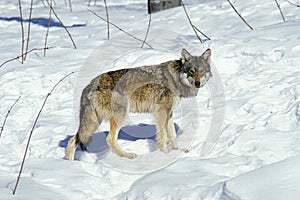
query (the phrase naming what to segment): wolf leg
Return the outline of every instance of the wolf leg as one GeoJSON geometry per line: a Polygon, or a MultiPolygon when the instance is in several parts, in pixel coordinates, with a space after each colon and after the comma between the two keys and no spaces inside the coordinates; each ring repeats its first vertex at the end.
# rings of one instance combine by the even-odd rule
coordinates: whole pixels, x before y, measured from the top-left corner
{"type": "Polygon", "coordinates": [[[83,107],[81,107],[80,116],[80,123],[77,134],[70,139],[66,150],[66,159],[70,160],[74,160],[74,157],[76,149],[79,143],[82,147],[84,147],[88,144],[92,137],[93,133],[98,127],[102,120],[99,120],[95,112],[95,111],[90,104],[88,104],[83,107]]]}
{"type": "Polygon", "coordinates": [[[136,154],[132,153],[128,153],[121,149],[117,142],[118,134],[121,127],[125,119],[126,115],[128,111],[128,99],[122,94],[118,92],[114,91],[112,94],[112,99],[111,103],[112,107],[112,117],[108,120],[110,120],[110,131],[106,139],[107,143],[110,147],[117,155],[131,159],[135,158],[138,156],[136,154]]]}
{"type": "Polygon", "coordinates": [[[115,116],[110,119],[110,131],[106,139],[107,143],[114,152],[118,155],[122,157],[127,157],[125,158],[133,159],[137,157],[137,155],[133,153],[128,153],[121,149],[117,142],[118,134],[120,128],[119,127],[120,124],[119,119],[117,123],[115,116]]]}
{"type": "Polygon", "coordinates": [[[170,144],[171,145],[171,149],[177,150],[178,148],[178,146],[176,140],[176,131],[174,125],[174,123],[172,117],[170,117],[170,119],[168,121],[168,141],[170,144]]]}
{"type": "Polygon", "coordinates": [[[169,113],[166,109],[166,108],[161,107],[157,109],[155,113],[156,122],[157,136],[157,144],[161,151],[165,152],[163,153],[167,153],[169,152],[167,147],[168,137],[167,128],[168,130],[168,123],[169,113]]]}
{"type": "Polygon", "coordinates": [[[171,116],[168,122],[168,142],[171,146],[171,149],[175,150],[179,150],[184,152],[187,153],[189,152],[189,150],[185,148],[180,148],[180,150],[177,144],[176,137],[176,135],[177,137],[176,132],[174,124],[172,117],[171,116]]]}

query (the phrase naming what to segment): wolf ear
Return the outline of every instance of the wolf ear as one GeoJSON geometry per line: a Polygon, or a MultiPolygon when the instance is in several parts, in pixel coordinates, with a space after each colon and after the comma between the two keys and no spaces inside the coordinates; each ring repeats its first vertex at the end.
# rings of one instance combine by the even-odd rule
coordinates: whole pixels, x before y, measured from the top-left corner
{"type": "Polygon", "coordinates": [[[211,50],[209,49],[207,49],[201,56],[203,59],[209,63],[211,63],[211,50]]]}
{"type": "Polygon", "coordinates": [[[186,49],[182,49],[181,54],[182,58],[180,58],[184,61],[187,61],[191,59],[192,57],[192,56],[186,49]]]}

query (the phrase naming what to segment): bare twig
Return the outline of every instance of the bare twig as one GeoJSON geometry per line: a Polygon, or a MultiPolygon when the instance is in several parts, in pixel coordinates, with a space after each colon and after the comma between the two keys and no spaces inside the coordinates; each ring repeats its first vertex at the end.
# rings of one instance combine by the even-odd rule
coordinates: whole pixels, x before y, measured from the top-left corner
{"type": "Polygon", "coordinates": [[[199,32],[205,37],[209,40],[211,40],[209,37],[200,30],[195,26],[193,24],[193,28],[197,30],[199,32]]]}
{"type": "Polygon", "coordinates": [[[197,28],[196,27],[192,22],[189,16],[184,3],[183,0],[181,0],[181,3],[187,18],[195,34],[201,43],[203,42],[201,38],[198,34],[198,32],[199,32],[209,40],[211,39],[208,37],[201,31],[197,28]]]}
{"type": "Polygon", "coordinates": [[[253,29],[241,15],[236,9],[230,1],[231,0],[227,0],[230,5],[233,9],[243,21],[252,31],[253,29]]]}
{"type": "Polygon", "coordinates": [[[19,6],[20,17],[21,29],[22,40],[21,44],[22,42],[21,49],[21,54],[23,55],[22,58],[22,65],[24,62],[24,54],[23,56],[24,52],[24,41],[25,43],[24,34],[24,29],[23,18],[22,9],[21,2],[22,1],[18,0],[19,6]]]}
{"type": "Polygon", "coordinates": [[[13,191],[13,196],[16,192],[17,188],[20,178],[20,177],[22,173],[25,161],[28,150],[32,135],[38,120],[47,101],[49,97],[57,86],[65,79],[69,76],[73,74],[75,72],[71,72],[58,81],[47,95],[44,100],[42,105],[38,113],[37,117],[36,117],[31,130],[29,134],[29,136],[25,150],[23,158],[17,179],[16,184],[13,191]]]}
{"type": "Polygon", "coordinates": [[[143,48],[145,43],[147,39],[150,28],[151,22],[151,13],[149,13],[149,17],[148,26],[144,40],[142,44],[141,48],[143,48]]]}
{"type": "Polygon", "coordinates": [[[108,41],[110,37],[109,24],[109,18],[108,9],[107,5],[106,0],[104,0],[104,2],[106,13],[106,17],[107,27],[107,31],[108,41]]]}
{"type": "MultiPolygon", "coordinates": [[[[26,55],[34,51],[38,51],[46,49],[45,48],[34,48],[26,52],[21,55],[17,56],[16,57],[3,62],[0,66],[0,68],[6,64],[12,61],[22,58],[22,56],[26,55]]],[[[46,47],[47,50],[48,49],[53,48],[55,47],[46,47]]]]}
{"type": "Polygon", "coordinates": [[[280,12],[281,16],[283,20],[284,23],[285,21],[285,19],[281,8],[280,5],[277,0],[275,0],[275,2],[280,12]]]}
{"type": "Polygon", "coordinates": [[[53,7],[49,2],[49,0],[46,0],[46,1],[48,5],[52,11],[56,18],[59,22],[61,25],[62,26],[63,26],[67,33],[69,37],[70,38],[73,45],[75,49],[77,48],[73,39],[70,33],[66,27],[56,13],[53,7]]]}
{"type": "Polygon", "coordinates": [[[203,42],[201,38],[198,34],[197,31],[196,32],[193,26],[192,22],[189,16],[185,7],[185,5],[182,0],[181,0],[182,6],[186,15],[189,22],[195,34],[201,43],[203,42]]]}
{"type": "MultiPolygon", "coordinates": [[[[26,47],[26,52],[28,51],[30,38],[30,34],[31,20],[32,16],[33,4],[33,0],[31,0],[30,9],[28,24],[27,40],[26,47]]],[[[24,61],[26,60],[27,54],[25,54],[24,57],[24,61]]]]}
{"type": "Polygon", "coordinates": [[[46,7],[46,5],[44,1],[45,0],[41,0],[42,4],[43,2],[44,7],[46,7]]]}
{"type": "MultiPolygon", "coordinates": [[[[51,17],[52,11],[50,7],[49,8],[49,13],[48,24],[45,38],[44,49],[44,58],[46,55],[46,51],[48,36],[51,23],[51,17]]],[[[52,0],[50,0],[50,5],[52,5],[52,0]]]]}
{"type": "MultiPolygon", "coordinates": [[[[144,41],[136,37],[122,29],[113,23],[111,22],[109,22],[111,25],[115,27],[119,30],[123,32],[132,38],[142,42],[144,42],[144,41]]],[[[106,22],[107,22],[105,18],[104,20],[104,18],[100,16],[96,13],[93,11],[88,9],[88,11],[89,11],[99,18],[106,22]]],[[[152,48],[152,46],[146,42],[144,43],[151,48],[152,48]]]]}
{"type": "Polygon", "coordinates": [[[2,126],[0,128],[0,138],[4,129],[5,123],[6,125],[6,121],[8,117],[8,116],[13,108],[19,100],[21,97],[22,96],[19,96],[12,105],[8,111],[4,119],[2,126]]]}
{"type": "Polygon", "coordinates": [[[300,5],[292,2],[288,0],[283,0],[294,6],[299,8],[300,6],[300,5]]]}
{"type": "Polygon", "coordinates": [[[69,0],[69,8],[72,13],[72,5],[71,0],[69,0]]]}

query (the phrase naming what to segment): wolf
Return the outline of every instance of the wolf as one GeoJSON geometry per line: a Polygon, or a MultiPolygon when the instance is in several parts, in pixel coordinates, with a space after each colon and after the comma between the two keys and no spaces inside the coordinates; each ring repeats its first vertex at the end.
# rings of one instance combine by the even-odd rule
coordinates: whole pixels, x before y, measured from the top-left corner
{"type": "Polygon", "coordinates": [[[77,133],[69,141],[66,150],[66,159],[73,160],[77,146],[80,145],[84,150],[91,139],[94,132],[104,119],[110,121],[110,130],[108,135],[106,141],[109,146],[117,155],[131,159],[138,157],[135,153],[129,153],[123,150],[117,143],[118,133],[128,112],[147,113],[153,113],[156,121],[156,138],[158,148],[163,152],[168,153],[170,149],[178,149],[176,138],[176,133],[172,117],[173,110],[182,98],[193,97],[197,95],[199,88],[203,87],[212,75],[211,70],[211,50],[207,49],[201,56],[192,56],[186,49],[182,49],[180,59],[168,61],[160,64],[133,68],[122,69],[101,74],[92,80],[83,90],[80,103],[80,123],[77,133]]]}

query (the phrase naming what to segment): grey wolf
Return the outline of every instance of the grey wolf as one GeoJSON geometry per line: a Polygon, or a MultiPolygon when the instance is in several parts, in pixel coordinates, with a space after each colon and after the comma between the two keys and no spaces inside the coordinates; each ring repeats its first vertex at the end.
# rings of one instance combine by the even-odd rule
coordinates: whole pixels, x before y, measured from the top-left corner
{"type": "Polygon", "coordinates": [[[69,140],[66,152],[66,159],[73,160],[77,146],[80,145],[83,149],[88,144],[92,137],[94,131],[95,131],[104,119],[110,121],[110,130],[106,140],[108,145],[114,152],[120,156],[132,159],[138,156],[134,153],[129,153],[124,151],[117,143],[118,133],[128,112],[149,113],[153,113],[156,120],[156,136],[158,148],[163,152],[168,153],[170,148],[175,150],[179,148],[176,142],[176,133],[172,117],[172,113],[175,106],[179,103],[181,98],[192,97],[196,96],[200,87],[203,87],[212,75],[211,70],[211,50],[207,49],[201,56],[193,56],[187,50],[182,49],[181,54],[181,58],[177,60],[173,60],[156,65],[145,66],[134,68],[122,69],[101,74],[90,82],[84,89],[81,96],[80,115],[80,122],[78,132],[69,140]]]}

